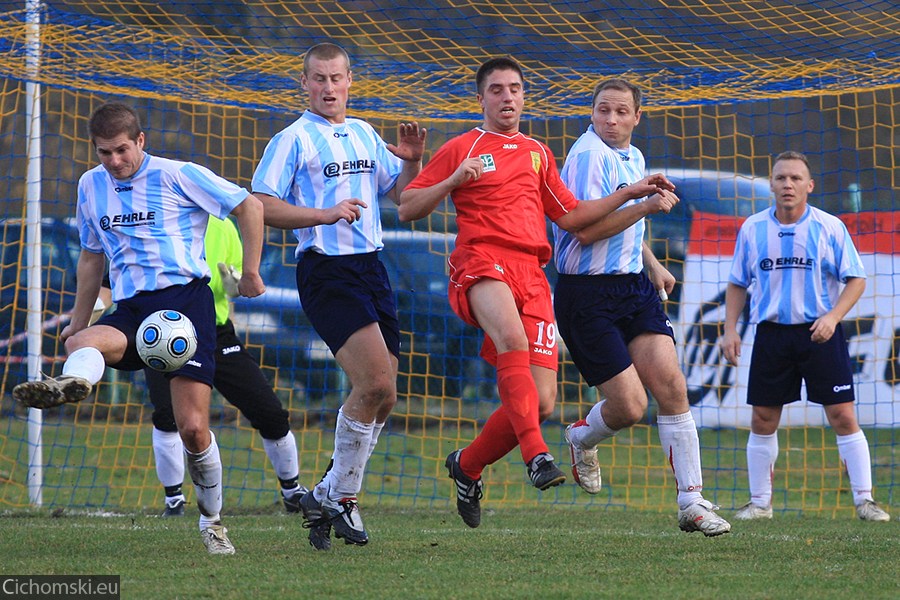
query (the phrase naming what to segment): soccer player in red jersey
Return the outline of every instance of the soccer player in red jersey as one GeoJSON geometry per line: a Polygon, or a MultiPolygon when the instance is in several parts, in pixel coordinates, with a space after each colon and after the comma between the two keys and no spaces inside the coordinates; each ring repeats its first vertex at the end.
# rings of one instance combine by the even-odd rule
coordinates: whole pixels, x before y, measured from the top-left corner
{"type": "Polygon", "coordinates": [[[555,326],[550,287],[542,269],[552,255],[546,232],[546,216],[568,231],[577,231],[599,220],[629,200],[674,187],[663,175],[653,175],[598,201],[579,202],[561,181],[553,154],[545,144],[518,131],[524,103],[524,77],[520,66],[511,58],[495,58],[483,63],[476,73],[477,98],[483,113],[483,125],[446,142],[400,195],[400,220],[409,221],[427,217],[448,194],[455,206],[458,231],[455,248],[450,257],[449,302],[460,318],[486,332],[481,356],[496,368],[501,404],[469,446],[448,455],[446,465],[457,486],[457,511],[470,528],[480,525],[481,472],[519,445],[532,484],[541,491],[562,483],[566,476],[554,463],[540,430],[540,423],[553,412],[556,396],[558,363],[555,326]]]}

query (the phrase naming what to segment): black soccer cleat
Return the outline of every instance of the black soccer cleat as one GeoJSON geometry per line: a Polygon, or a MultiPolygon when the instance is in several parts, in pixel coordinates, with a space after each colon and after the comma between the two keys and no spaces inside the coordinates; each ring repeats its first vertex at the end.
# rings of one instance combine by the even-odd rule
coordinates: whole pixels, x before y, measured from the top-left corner
{"type": "Polygon", "coordinates": [[[456,450],[449,455],[445,462],[450,477],[454,480],[456,488],[457,510],[466,525],[472,528],[476,528],[480,525],[481,515],[480,501],[483,497],[483,483],[481,478],[474,480],[464,474],[459,464],[459,457],[462,450],[456,450]]]}
{"type": "Polygon", "coordinates": [[[528,464],[528,474],[534,486],[542,491],[554,486],[562,484],[566,478],[565,473],[556,466],[553,461],[553,456],[548,453],[541,453],[534,457],[528,464]]]}

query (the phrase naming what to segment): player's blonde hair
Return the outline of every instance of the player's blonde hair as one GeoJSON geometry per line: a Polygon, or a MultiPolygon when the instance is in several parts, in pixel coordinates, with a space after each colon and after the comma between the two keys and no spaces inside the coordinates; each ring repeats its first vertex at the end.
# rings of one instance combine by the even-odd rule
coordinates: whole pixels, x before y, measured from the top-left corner
{"type": "Polygon", "coordinates": [[[303,64],[304,74],[308,74],[310,60],[314,58],[325,61],[340,57],[344,57],[349,72],[350,68],[350,59],[348,54],[342,47],[332,43],[324,42],[313,46],[307,50],[304,56],[304,60],[303,64]]]}

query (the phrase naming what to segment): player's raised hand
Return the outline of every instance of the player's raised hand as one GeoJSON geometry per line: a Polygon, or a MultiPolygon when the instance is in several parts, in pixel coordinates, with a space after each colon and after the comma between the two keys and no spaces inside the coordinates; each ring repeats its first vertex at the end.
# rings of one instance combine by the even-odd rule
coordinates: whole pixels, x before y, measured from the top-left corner
{"type": "Polygon", "coordinates": [[[388,150],[401,159],[408,161],[420,161],[424,154],[426,135],[427,131],[424,127],[420,128],[417,122],[401,123],[398,126],[398,145],[387,144],[388,150]]]}
{"type": "Polygon", "coordinates": [[[360,219],[362,208],[367,208],[367,204],[361,200],[356,198],[351,198],[340,202],[334,206],[323,210],[323,224],[328,225],[333,224],[341,220],[345,220],[351,224],[360,219]]]}

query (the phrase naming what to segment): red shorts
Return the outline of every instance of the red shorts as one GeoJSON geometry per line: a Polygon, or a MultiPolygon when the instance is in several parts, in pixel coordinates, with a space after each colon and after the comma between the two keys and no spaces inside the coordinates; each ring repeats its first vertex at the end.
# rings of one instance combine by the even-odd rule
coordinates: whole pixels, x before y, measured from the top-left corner
{"type": "MultiPolygon", "coordinates": [[[[484,278],[494,279],[505,283],[512,292],[527,336],[531,345],[530,364],[558,371],[557,336],[550,287],[544,272],[534,256],[491,246],[464,246],[455,248],[450,257],[450,280],[448,292],[450,306],[461,319],[469,324],[480,328],[469,307],[467,293],[470,287],[484,278]]],[[[480,354],[490,364],[496,366],[497,350],[492,340],[486,335],[480,354]]]]}

